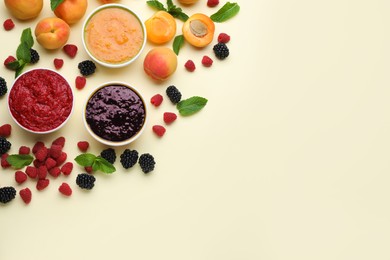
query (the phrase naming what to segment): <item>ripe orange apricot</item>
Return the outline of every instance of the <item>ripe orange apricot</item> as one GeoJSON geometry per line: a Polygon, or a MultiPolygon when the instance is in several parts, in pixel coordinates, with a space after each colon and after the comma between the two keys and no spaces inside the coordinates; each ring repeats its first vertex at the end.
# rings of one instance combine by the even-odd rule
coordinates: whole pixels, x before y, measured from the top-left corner
{"type": "Polygon", "coordinates": [[[197,2],[199,1],[197,0],[177,0],[182,4],[187,5],[191,5],[196,3],[197,2]]]}
{"type": "Polygon", "coordinates": [[[147,37],[150,42],[157,44],[162,44],[170,41],[175,36],[176,32],[176,21],[172,15],[165,11],[158,11],[151,17],[145,21],[145,25],[147,33],[147,37]]]}
{"type": "Polygon", "coordinates": [[[213,39],[215,30],[215,25],[213,21],[206,14],[196,13],[190,17],[183,25],[182,30],[184,38],[192,45],[196,47],[204,47],[211,43],[213,39]]]}

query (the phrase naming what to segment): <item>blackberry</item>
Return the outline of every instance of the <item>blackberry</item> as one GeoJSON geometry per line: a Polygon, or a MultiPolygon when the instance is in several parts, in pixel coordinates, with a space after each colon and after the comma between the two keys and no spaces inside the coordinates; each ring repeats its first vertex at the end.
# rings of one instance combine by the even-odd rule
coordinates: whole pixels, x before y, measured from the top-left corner
{"type": "Polygon", "coordinates": [[[7,84],[4,78],[0,77],[0,97],[5,95],[7,92],[7,84]]]}
{"type": "Polygon", "coordinates": [[[9,151],[11,147],[11,143],[4,137],[0,137],[0,155],[2,155],[9,151]]]}
{"type": "Polygon", "coordinates": [[[86,60],[84,61],[83,61],[78,64],[78,69],[79,67],[80,73],[84,76],[88,76],[94,73],[96,69],[96,66],[94,62],[90,60],[86,60]]]}
{"type": "Polygon", "coordinates": [[[114,163],[116,159],[116,153],[114,149],[112,148],[108,148],[104,150],[103,150],[100,155],[101,157],[105,159],[112,164],[114,164],[114,163]]]}
{"type": "Polygon", "coordinates": [[[229,50],[225,43],[216,43],[218,44],[214,45],[213,50],[215,54],[218,59],[222,60],[228,57],[229,55],[229,50]]]}
{"type": "Polygon", "coordinates": [[[138,152],[135,150],[125,149],[123,153],[120,156],[120,161],[123,167],[126,169],[133,167],[137,162],[138,160],[138,152]]]}
{"type": "Polygon", "coordinates": [[[0,188],[0,203],[4,203],[4,204],[9,202],[14,199],[16,195],[16,191],[14,187],[8,186],[9,187],[4,187],[0,188]]]}
{"type": "Polygon", "coordinates": [[[180,102],[182,95],[178,89],[173,85],[171,85],[166,89],[166,93],[169,99],[170,99],[173,104],[176,104],[180,102]]]}
{"type": "Polygon", "coordinates": [[[33,64],[37,63],[39,61],[40,57],[37,51],[36,50],[31,48],[30,50],[30,54],[31,58],[30,63],[33,64]]]}
{"type": "Polygon", "coordinates": [[[95,178],[94,176],[86,173],[81,173],[80,175],[79,173],[76,179],[76,183],[80,188],[90,190],[94,187],[94,183],[96,179],[95,178]]]}
{"type": "Polygon", "coordinates": [[[139,157],[139,164],[141,168],[144,173],[148,173],[154,170],[155,165],[155,161],[153,156],[151,154],[147,153],[143,154],[139,157]]]}

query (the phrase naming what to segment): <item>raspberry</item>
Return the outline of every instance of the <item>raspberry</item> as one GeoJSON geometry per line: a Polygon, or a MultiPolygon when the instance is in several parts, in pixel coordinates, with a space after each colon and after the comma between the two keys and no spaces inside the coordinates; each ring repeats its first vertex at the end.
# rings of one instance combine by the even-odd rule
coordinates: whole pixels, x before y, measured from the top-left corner
{"type": "Polygon", "coordinates": [[[36,159],[39,161],[44,162],[48,155],[48,149],[44,146],[40,148],[35,154],[36,159]]]}
{"type": "Polygon", "coordinates": [[[163,115],[163,119],[166,124],[170,124],[171,123],[177,119],[177,115],[175,113],[169,112],[165,112],[163,115]]]}
{"type": "Polygon", "coordinates": [[[151,154],[147,153],[144,154],[143,154],[139,157],[139,161],[138,162],[141,168],[144,173],[148,173],[154,170],[155,166],[155,162],[154,158],[151,154]]]}
{"type": "Polygon", "coordinates": [[[21,197],[25,204],[29,204],[31,201],[32,197],[32,193],[30,189],[28,188],[24,188],[26,189],[21,189],[19,192],[20,197],[21,197]]]}
{"type": "Polygon", "coordinates": [[[203,56],[202,60],[202,64],[206,67],[211,67],[213,63],[213,60],[209,57],[205,55],[206,56],[203,56]]]}
{"type": "Polygon", "coordinates": [[[46,168],[49,170],[55,167],[57,164],[56,160],[50,157],[46,159],[45,164],[46,168]]]}
{"type": "Polygon", "coordinates": [[[8,163],[7,158],[9,155],[8,153],[3,153],[5,154],[1,155],[1,167],[3,168],[7,168],[11,166],[12,165],[8,163]]]}
{"type": "Polygon", "coordinates": [[[32,149],[33,154],[36,154],[38,151],[39,150],[43,147],[45,146],[43,142],[39,141],[35,143],[32,149]]]}
{"type": "Polygon", "coordinates": [[[76,45],[72,44],[66,44],[63,48],[63,50],[69,57],[74,58],[76,56],[78,49],[76,45]]]}
{"type": "Polygon", "coordinates": [[[5,124],[1,126],[0,127],[0,136],[7,137],[8,137],[12,134],[11,133],[12,128],[10,124],[5,124]]]}
{"type": "Polygon", "coordinates": [[[58,166],[62,165],[66,160],[67,158],[67,154],[64,152],[62,152],[60,156],[56,159],[57,165],[58,166]]]}
{"type": "Polygon", "coordinates": [[[14,187],[8,186],[6,187],[4,187],[0,188],[0,203],[4,203],[4,204],[9,202],[13,200],[14,199],[16,195],[16,191],[14,187]]]}
{"type": "Polygon", "coordinates": [[[153,132],[158,136],[161,137],[165,134],[166,130],[163,126],[159,125],[154,125],[152,128],[153,132]]]}
{"type": "Polygon", "coordinates": [[[25,155],[30,154],[30,148],[26,146],[22,146],[19,148],[19,152],[18,153],[22,155],[24,154],[25,155]]]}
{"type": "Polygon", "coordinates": [[[4,66],[8,69],[13,70],[17,69],[10,65],[10,63],[11,63],[17,60],[16,59],[16,58],[12,56],[8,56],[5,60],[4,62],[4,66]]]}
{"type": "Polygon", "coordinates": [[[7,31],[8,31],[12,30],[15,26],[15,25],[12,19],[6,19],[3,24],[4,29],[7,31]]]}
{"type": "Polygon", "coordinates": [[[61,136],[62,137],[59,137],[52,142],[52,145],[58,145],[62,147],[62,149],[65,145],[65,141],[66,141],[65,137],[61,136]]]}
{"type": "Polygon", "coordinates": [[[45,164],[45,161],[40,161],[36,159],[33,161],[33,164],[35,168],[39,168],[41,166],[45,164]]]}
{"type": "Polygon", "coordinates": [[[73,164],[72,162],[68,162],[64,164],[61,168],[61,172],[65,175],[66,175],[66,176],[71,174],[73,168],[73,164]]]}
{"type": "Polygon", "coordinates": [[[66,196],[71,196],[72,192],[72,190],[69,185],[70,184],[64,183],[62,183],[58,189],[60,193],[61,193],[66,196]]]}
{"type": "Polygon", "coordinates": [[[188,60],[185,64],[186,65],[184,65],[187,70],[188,71],[193,72],[196,68],[196,67],[193,61],[192,60],[188,60]]]}
{"type": "Polygon", "coordinates": [[[230,36],[228,34],[224,33],[220,33],[218,36],[218,42],[221,43],[228,43],[230,40],[230,36]]]}
{"type": "Polygon", "coordinates": [[[15,172],[15,181],[19,184],[20,184],[26,181],[27,179],[27,174],[26,174],[22,171],[19,170],[15,172]]]}
{"type": "Polygon", "coordinates": [[[38,172],[38,179],[46,179],[48,171],[45,165],[41,165],[40,167],[39,165],[38,172]]]}
{"type": "Polygon", "coordinates": [[[52,158],[56,159],[61,156],[62,150],[62,146],[60,145],[52,144],[49,150],[48,151],[48,155],[52,158]]]}
{"type": "Polygon", "coordinates": [[[79,89],[79,90],[84,88],[86,84],[86,78],[82,76],[77,76],[75,80],[75,84],[77,89],[79,89]]]}
{"type": "Polygon", "coordinates": [[[35,179],[37,177],[38,173],[38,169],[32,166],[27,166],[25,172],[30,178],[35,179]]]}
{"type": "Polygon", "coordinates": [[[210,7],[214,7],[218,5],[219,4],[219,0],[208,0],[207,2],[207,6],[210,7]]]}
{"type": "Polygon", "coordinates": [[[85,166],[84,168],[87,173],[91,173],[93,170],[92,166],[85,166]]]}
{"type": "Polygon", "coordinates": [[[161,105],[161,104],[163,100],[163,96],[159,94],[157,94],[153,96],[150,101],[151,103],[152,104],[157,107],[160,105],[161,105]]]}
{"type": "Polygon", "coordinates": [[[54,167],[49,170],[49,174],[54,177],[58,177],[60,175],[61,171],[61,169],[57,166],[54,167]]]}
{"type": "Polygon", "coordinates": [[[86,141],[79,141],[77,144],[78,148],[82,151],[84,152],[88,150],[89,146],[89,143],[86,141]]]}
{"type": "Polygon", "coordinates": [[[55,68],[58,70],[62,68],[64,63],[63,59],[55,58],[53,61],[55,68]]]}
{"type": "Polygon", "coordinates": [[[42,190],[44,189],[49,185],[50,181],[49,179],[39,179],[37,182],[36,186],[37,190],[41,191],[42,190]]]}

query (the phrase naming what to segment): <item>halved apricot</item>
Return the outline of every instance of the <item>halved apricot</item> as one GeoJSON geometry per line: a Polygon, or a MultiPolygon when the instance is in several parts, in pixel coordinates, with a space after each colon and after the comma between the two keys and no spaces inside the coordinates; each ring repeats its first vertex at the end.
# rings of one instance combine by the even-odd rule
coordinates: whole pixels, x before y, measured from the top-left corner
{"type": "Polygon", "coordinates": [[[213,39],[215,30],[215,26],[214,22],[210,18],[210,17],[204,14],[198,13],[191,16],[183,25],[182,30],[184,38],[192,45],[196,47],[204,47],[211,43],[213,39]]]}
{"type": "Polygon", "coordinates": [[[172,40],[176,33],[176,21],[172,15],[165,11],[158,11],[147,20],[145,22],[147,33],[147,37],[150,42],[157,44],[162,44],[172,40]]]}

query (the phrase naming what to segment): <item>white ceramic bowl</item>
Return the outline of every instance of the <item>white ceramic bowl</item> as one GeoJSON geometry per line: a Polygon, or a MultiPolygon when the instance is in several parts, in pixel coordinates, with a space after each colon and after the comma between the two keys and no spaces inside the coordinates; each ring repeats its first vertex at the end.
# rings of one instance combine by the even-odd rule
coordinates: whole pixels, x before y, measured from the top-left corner
{"type": "MultiPolygon", "coordinates": [[[[136,60],[142,52],[146,44],[147,39],[147,35],[145,26],[142,20],[139,15],[132,10],[126,6],[121,4],[111,3],[113,4],[105,4],[100,6],[91,12],[87,17],[84,22],[82,29],[82,42],[85,49],[88,54],[94,61],[103,66],[111,68],[118,68],[126,66],[130,64],[136,60]],[[143,38],[141,46],[138,52],[131,58],[124,61],[116,62],[112,62],[106,61],[102,58],[99,58],[95,51],[89,47],[86,39],[87,35],[86,30],[92,18],[98,13],[102,11],[108,10],[113,8],[118,9],[122,9],[128,12],[138,21],[142,31],[143,38]]],[[[120,26],[115,26],[115,20],[110,23],[105,23],[104,27],[105,26],[111,26],[110,30],[114,30],[120,26]]],[[[125,38],[124,41],[129,40],[133,40],[129,38],[125,38]]],[[[102,39],[104,37],[98,37],[98,39],[102,39]]],[[[123,33],[123,30],[117,32],[123,33]]],[[[104,31],[103,29],[99,32],[104,31]]]]}
{"type": "Polygon", "coordinates": [[[45,68],[38,68],[29,70],[24,72],[17,77],[13,83],[8,93],[8,110],[11,116],[17,125],[29,132],[39,134],[47,134],[58,130],[66,124],[70,117],[74,109],[74,96],[73,91],[69,83],[64,77],[54,70],[45,68]],[[64,100],[69,99],[69,94],[72,100],[67,105],[65,116],[61,116],[57,112],[64,108],[64,100]],[[63,84],[62,88],[56,92],[54,84],[58,84],[61,80],[63,84]],[[54,122],[52,126],[48,123],[51,121],[54,122]],[[41,78],[32,79],[33,76],[41,78]],[[68,95],[61,96],[67,92],[68,95]]]}
{"type": "MultiPolygon", "coordinates": [[[[148,117],[148,109],[145,100],[137,89],[127,83],[118,81],[111,82],[107,82],[99,86],[90,93],[87,98],[84,105],[82,117],[86,128],[93,138],[102,143],[109,146],[120,146],[129,144],[139,138],[144,130],[145,129],[148,117]],[[87,118],[87,109],[93,107],[88,105],[91,99],[99,100],[99,104],[102,104],[101,100],[109,95],[102,90],[106,88],[110,88],[113,86],[126,87],[132,91],[140,99],[138,105],[142,104],[143,108],[143,112],[138,112],[144,115],[141,126],[131,135],[130,133],[125,139],[117,140],[112,140],[113,138],[102,137],[102,135],[107,135],[114,136],[114,135],[105,133],[103,134],[97,130],[93,130],[87,118]]],[[[105,116],[104,127],[98,127],[101,129],[108,129],[112,126],[127,130],[131,128],[123,126],[126,124],[133,123],[134,116],[130,116],[131,119],[123,120],[117,120],[118,116],[122,116],[124,111],[126,112],[135,111],[130,108],[128,103],[124,106],[120,106],[120,109],[115,103],[113,106],[112,99],[109,104],[112,109],[110,114],[107,118],[105,112],[110,111],[104,107],[98,106],[99,112],[95,113],[93,118],[96,118],[100,116],[105,116]]],[[[96,119],[90,119],[90,122],[94,122],[91,124],[100,124],[96,119]]],[[[134,103],[129,104],[134,107],[134,103]]],[[[105,91],[110,91],[106,89],[105,91]]],[[[129,102],[127,98],[126,101],[129,102]]]]}

